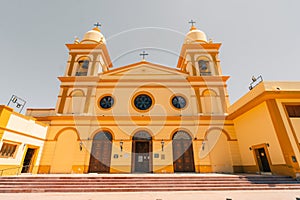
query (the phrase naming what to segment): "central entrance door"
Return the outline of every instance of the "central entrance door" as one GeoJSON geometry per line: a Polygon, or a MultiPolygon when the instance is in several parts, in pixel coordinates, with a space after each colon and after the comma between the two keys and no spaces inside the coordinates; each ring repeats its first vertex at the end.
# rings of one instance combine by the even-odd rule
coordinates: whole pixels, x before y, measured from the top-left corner
{"type": "Polygon", "coordinates": [[[112,137],[110,133],[106,131],[101,131],[95,135],[93,140],[92,149],[90,157],[89,170],[90,173],[109,173],[110,171],[111,156],[112,144],[112,137]]]}
{"type": "Polygon", "coordinates": [[[255,152],[259,168],[261,172],[271,172],[271,171],[268,159],[264,148],[257,148],[259,149],[255,149],[255,152]]]}
{"type": "Polygon", "coordinates": [[[174,134],[173,139],[172,145],[173,147],[173,162],[174,172],[193,172],[195,171],[194,162],[193,150],[192,143],[192,139],[189,134],[183,131],[179,131],[174,134]]]}
{"type": "Polygon", "coordinates": [[[141,132],[136,133],[133,138],[133,148],[132,172],[139,173],[147,173],[152,172],[152,138],[150,134],[148,132],[144,131],[139,131],[141,132]]]}

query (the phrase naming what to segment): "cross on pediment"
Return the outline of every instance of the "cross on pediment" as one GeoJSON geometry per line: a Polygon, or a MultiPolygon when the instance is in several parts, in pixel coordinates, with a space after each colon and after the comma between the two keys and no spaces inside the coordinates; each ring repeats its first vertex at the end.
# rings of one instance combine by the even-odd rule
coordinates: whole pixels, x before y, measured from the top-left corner
{"type": "Polygon", "coordinates": [[[146,51],[144,51],[138,55],[142,56],[142,59],[145,60],[145,57],[150,54],[146,53],[146,51]]]}

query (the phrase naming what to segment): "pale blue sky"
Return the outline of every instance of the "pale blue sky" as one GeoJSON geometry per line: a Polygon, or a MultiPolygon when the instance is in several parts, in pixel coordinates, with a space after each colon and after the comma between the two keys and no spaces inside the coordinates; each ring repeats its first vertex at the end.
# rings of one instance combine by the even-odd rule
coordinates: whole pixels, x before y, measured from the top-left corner
{"type": "Polygon", "coordinates": [[[6,104],[13,93],[27,100],[27,107],[54,107],[59,90],[59,82],[57,77],[64,74],[68,53],[67,49],[64,44],[73,42],[75,36],[82,38],[83,34],[92,28],[94,23],[98,21],[102,23],[101,30],[107,41],[107,45],[114,67],[120,67],[140,60],[139,54],[142,49],[146,48],[150,55],[146,60],[175,68],[184,36],[191,26],[187,23],[191,18],[197,22],[196,26],[216,42],[223,43],[220,52],[221,65],[224,75],[229,75],[228,88],[231,104],[247,92],[252,75],[262,75],[265,80],[294,80],[299,81],[300,68],[298,59],[300,55],[300,11],[300,0],[254,0],[250,1],[232,0],[223,1],[219,0],[187,0],[183,1],[175,0],[163,0],[140,1],[136,0],[118,1],[91,0],[81,1],[69,1],[54,0],[50,1],[32,0],[2,0],[0,4],[1,8],[0,17],[0,44],[1,70],[0,87],[1,91],[0,104],[6,104]]]}

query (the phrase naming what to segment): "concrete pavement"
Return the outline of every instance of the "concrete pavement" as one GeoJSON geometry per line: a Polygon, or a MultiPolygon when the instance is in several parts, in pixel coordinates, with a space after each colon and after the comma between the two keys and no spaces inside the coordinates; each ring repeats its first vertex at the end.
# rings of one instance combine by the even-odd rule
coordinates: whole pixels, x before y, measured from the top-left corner
{"type": "Polygon", "coordinates": [[[190,192],[153,192],[149,193],[145,192],[134,193],[136,192],[112,193],[16,193],[0,194],[0,199],[3,200],[224,200],[228,199],[237,200],[296,200],[296,197],[300,198],[300,190],[284,190],[276,191],[268,190],[266,191],[263,190],[259,191],[212,191],[190,192]]]}

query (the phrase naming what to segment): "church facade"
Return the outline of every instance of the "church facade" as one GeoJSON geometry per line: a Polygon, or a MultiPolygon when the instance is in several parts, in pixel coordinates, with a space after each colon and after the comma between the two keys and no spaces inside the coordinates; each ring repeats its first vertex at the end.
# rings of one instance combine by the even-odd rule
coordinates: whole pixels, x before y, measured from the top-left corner
{"type": "Polygon", "coordinates": [[[60,86],[56,107],[52,109],[28,109],[26,115],[33,116],[38,121],[48,125],[48,130],[38,168],[38,173],[159,173],[194,172],[200,173],[217,172],[221,173],[262,172],[297,176],[299,169],[299,146],[300,132],[299,128],[300,83],[261,83],[236,103],[230,106],[229,103],[226,83],[229,77],[222,74],[219,57],[220,44],[207,39],[205,33],[192,26],[183,43],[176,69],[143,60],[133,64],[117,68],[112,66],[105,39],[98,26],[87,32],[81,41],[77,38],[73,44],[67,44],[69,54],[65,74],[59,78],[60,86]],[[289,117],[289,112],[294,112],[294,117],[289,117]]]}

